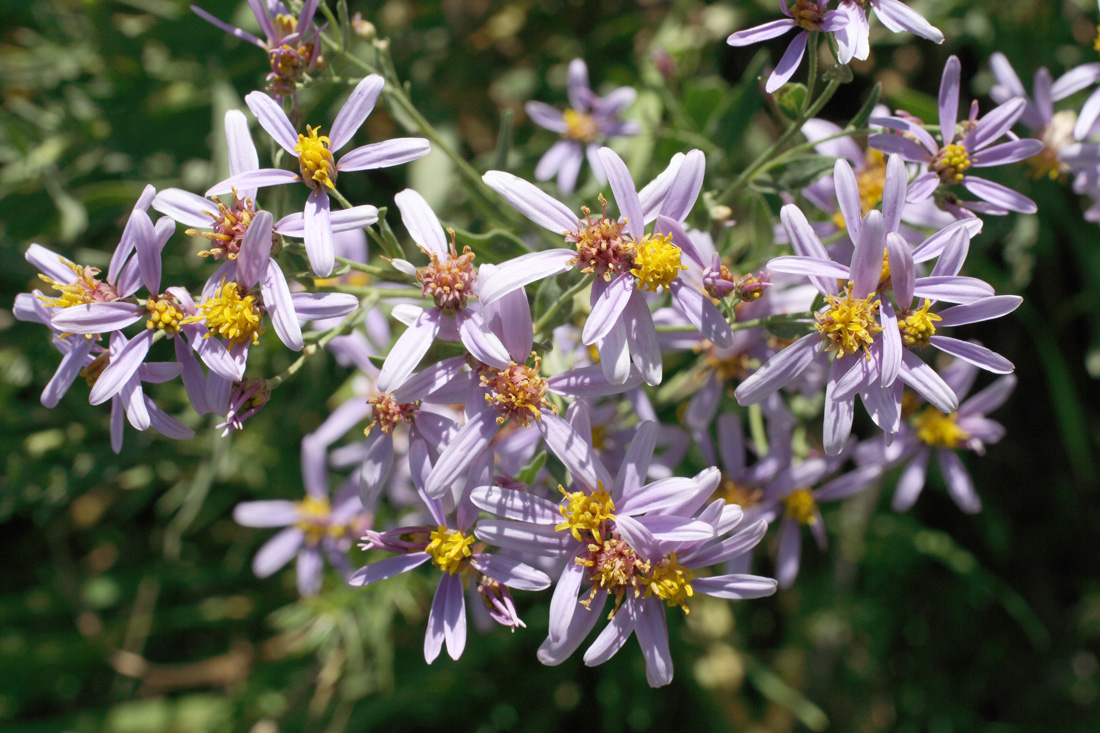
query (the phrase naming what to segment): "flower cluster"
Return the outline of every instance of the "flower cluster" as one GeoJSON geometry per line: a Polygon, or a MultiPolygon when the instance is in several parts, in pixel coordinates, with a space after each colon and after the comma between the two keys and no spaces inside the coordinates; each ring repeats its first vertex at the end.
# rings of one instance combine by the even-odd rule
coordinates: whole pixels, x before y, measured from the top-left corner
{"type": "MultiPolygon", "coordinates": [[[[1100,144],[1088,141],[1100,114],[1099,92],[1077,113],[1052,106],[1100,80],[1100,64],[1074,69],[1056,81],[1040,69],[1030,98],[1005,57],[993,57],[995,106],[983,114],[977,101],[961,121],[962,63],[952,55],[943,68],[936,125],[880,107],[853,126],[814,118],[842,82],[835,72],[771,150],[731,181],[715,152],[687,148],[659,161],[657,175],[606,143],[641,134],[641,124],[625,118],[637,95],[631,86],[594,93],[584,60],[568,63],[567,110],[530,100],[526,116],[561,137],[527,168],[474,171],[419,114],[390,66],[355,59],[334,29],[316,25],[317,3],[249,2],[264,38],[227,25],[198,7],[196,14],[265,52],[270,69],[265,86],[243,102],[270,141],[271,158],[264,168],[243,110],[225,116],[229,176],[203,192],[147,187],[131,211],[105,273],[33,243],[25,253],[46,287],[18,296],[15,315],[45,326],[62,358],[41,402],[54,408],[80,375],[93,405],[111,402],[111,446],[121,450],[123,423],[181,440],[194,436],[195,415],[214,414],[227,441],[318,353],[354,370],[350,397],[300,442],[305,499],[261,497],[237,506],[232,516],[244,527],[279,528],[252,560],[256,576],[269,577],[293,559],[302,596],[324,592],[326,559],[343,583],[363,587],[421,567],[439,582],[427,618],[424,659],[463,654],[468,597],[480,599],[470,612],[516,630],[529,601],[512,593],[548,590],[548,634],[537,655],[544,664],[561,664],[607,619],[582,656],[588,666],[604,663],[636,635],[652,687],[673,680],[667,609],[690,614],[698,594],[733,600],[759,598],[792,586],[799,572],[803,526],[824,550],[828,504],[893,480],[895,510],[908,510],[923,489],[933,452],[952,498],[965,513],[979,509],[978,489],[958,453],[983,453],[1004,431],[986,415],[1010,397],[1013,364],[976,340],[982,323],[1010,315],[1023,301],[966,271],[968,255],[984,230],[983,216],[1034,213],[1037,205],[1026,194],[975,173],[1025,162],[1034,175],[1058,180],[1075,170],[1075,189],[1100,198],[1100,144]],[[441,218],[445,201],[410,188],[354,206],[339,190],[346,174],[405,165],[430,153],[454,157],[470,210],[441,218]],[[784,147],[800,133],[820,175],[783,189],[775,240],[746,245],[733,218],[744,191],[787,159],[784,147]],[[349,147],[380,101],[417,135],[349,147]],[[325,83],[352,88],[329,127],[298,122],[319,117],[298,100],[325,83]],[[172,279],[162,254],[187,237],[201,244],[194,283],[172,279]],[[179,376],[194,413],[172,417],[146,391],[179,376]],[[249,353],[278,347],[270,332],[298,357],[281,373],[265,376],[249,353]],[[584,159],[597,180],[573,196],[584,159]],[[771,559],[752,557],[774,523],[771,559]],[[999,376],[967,400],[980,369],[999,376]],[[873,128],[864,148],[854,140],[863,121],[873,128]],[[385,252],[370,260],[364,232],[385,252]],[[857,396],[872,432],[857,423],[857,396]],[[556,177],[556,195],[539,185],[556,177]],[[751,574],[754,562],[775,578],[751,574]]],[[[807,52],[815,75],[822,38],[838,67],[869,56],[874,16],[885,29],[944,43],[944,35],[900,0],[796,0],[779,4],[784,18],[728,36],[736,47],[797,32],[764,86],[769,94],[790,82],[807,52]]]]}

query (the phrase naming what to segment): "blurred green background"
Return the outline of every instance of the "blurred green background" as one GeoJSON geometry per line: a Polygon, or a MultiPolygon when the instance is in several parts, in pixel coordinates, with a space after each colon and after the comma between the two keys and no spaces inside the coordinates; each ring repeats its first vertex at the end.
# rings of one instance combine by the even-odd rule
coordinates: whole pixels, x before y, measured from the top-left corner
{"type": "MultiPolygon", "coordinates": [[[[1067,183],[1005,174],[1039,203],[1039,216],[989,219],[968,260],[970,272],[1026,299],[1025,306],[981,337],[1017,365],[1019,389],[996,415],[1009,434],[982,459],[966,458],[986,507],[976,518],[961,515],[936,477],[910,515],[891,513],[888,487],[828,512],[833,545],[827,555],[808,547],[797,586],[772,598],[738,605],[698,602],[689,618],[669,613],[677,673],[672,687],[650,691],[635,644],[598,669],[585,668],[578,655],[557,669],[540,666],[534,652],[545,635],[547,597],[517,599],[529,629],[471,636],[462,660],[424,665],[421,648],[431,587],[421,576],[351,592],[330,576],[320,599],[298,601],[291,569],[261,582],[248,565],[269,532],[239,528],[230,518],[237,501],[301,497],[298,440],[326,417],[348,372],[317,358],[242,431],[226,441],[187,411],[181,387],[157,391],[159,403],[198,429],[196,439],[181,444],[129,430],[120,457],[110,451],[105,410],[88,405],[81,381],[54,411],[37,401],[59,360],[42,327],[13,321],[11,302],[38,282],[22,254],[35,241],[87,265],[105,263],[133,201],[146,183],[202,190],[219,177],[222,143],[211,131],[222,114],[263,83],[265,56],[195,17],[177,0],[0,0],[0,288],[0,554],[9,564],[0,588],[0,730],[138,732],[309,730],[734,730],[933,731],[1100,730],[1100,501],[1097,484],[1100,347],[1100,242],[1067,183]]],[[[775,18],[775,2],[471,0],[349,2],[390,41],[395,64],[421,111],[482,171],[493,165],[502,110],[515,112],[515,146],[508,167],[524,176],[553,138],[524,119],[522,102],[532,97],[563,107],[565,64],[585,57],[595,86],[635,85],[646,133],[625,146],[633,171],[654,171],[674,152],[701,145],[711,154],[708,187],[719,191],[779,129],[758,85],[743,77],[761,48],[731,49],[723,41],[730,31],[775,18]],[[660,49],[674,64],[666,80],[653,64],[660,49]]],[[[949,38],[942,47],[886,33],[823,115],[844,123],[878,80],[888,102],[919,114],[932,109],[943,62],[951,52],[963,59],[964,89],[989,109],[989,53],[1005,52],[1026,83],[1042,64],[1058,75],[1075,64],[1095,61],[1096,5],[1086,2],[929,0],[915,3],[949,38]]],[[[437,157],[420,164],[348,178],[349,199],[384,206],[407,184],[421,188],[445,218],[463,221],[462,195],[437,157]]],[[[747,237],[769,225],[778,200],[756,194],[734,209],[747,237]]],[[[166,249],[166,271],[193,284],[203,279],[181,234],[166,249]]],[[[246,4],[237,0],[203,0],[204,10],[254,29],[246,4]]],[[[303,105],[325,121],[341,90],[303,91],[303,105]]],[[[270,376],[290,363],[284,350],[264,350],[249,369],[270,376]]],[[[402,133],[381,108],[366,127],[371,141],[402,133]]],[[[763,46],[777,60],[787,41],[763,46]]]]}

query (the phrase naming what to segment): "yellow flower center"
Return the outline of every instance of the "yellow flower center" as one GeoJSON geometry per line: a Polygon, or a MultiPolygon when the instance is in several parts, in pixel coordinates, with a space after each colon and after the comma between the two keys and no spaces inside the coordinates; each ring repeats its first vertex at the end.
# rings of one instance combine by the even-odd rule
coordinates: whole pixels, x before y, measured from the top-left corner
{"type": "Polygon", "coordinates": [[[204,339],[216,334],[229,341],[231,346],[248,342],[258,344],[258,335],[263,333],[262,313],[253,294],[242,298],[240,288],[235,281],[226,282],[223,278],[221,285],[214,292],[213,296],[199,305],[200,314],[188,317],[180,321],[180,325],[204,321],[208,331],[204,339]]]}
{"type": "Polygon", "coordinates": [[[929,446],[943,448],[953,449],[958,447],[960,443],[970,438],[970,434],[957,425],[957,413],[945,414],[932,407],[928,407],[916,415],[914,422],[918,439],[929,446]]]}
{"type": "Polygon", "coordinates": [[[710,500],[723,499],[727,505],[735,504],[743,508],[748,508],[757,504],[763,496],[763,489],[742,485],[724,475],[722,480],[710,500]]]}
{"type": "Polygon", "coordinates": [[[789,9],[790,14],[797,25],[807,30],[814,31],[819,31],[823,16],[815,0],[797,0],[789,9]]]}
{"type": "Polygon", "coordinates": [[[958,144],[950,144],[943,147],[933,160],[930,169],[939,175],[941,181],[948,185],[958,183],[963,179],[965,172],[971,165],[970,158],[964,147],[958,144]]]}
{"type": "Polygon", "coordinates": [[[59,297],[53,298],[39,295],[39,299],[49,307],[64,308],[96,302],[111,302],[119,299],[115,287],[98,279],[99,269],[91,266],[80,266],[59,256],[60,261],[74,273],[76,279],[70,283],[61,283],[40,273],[38,277],[60,293],[59,297]]]}
{"type": "Polygon", "coordinates": [[[903,340],[908,346],[920,347],[927,346],[930,342],[930,338],[937,332],[933,323],[942,320],[940,316],[929,312],[931,301],[926,299],[922,307],[897,323],[903,340]]]}
{"type": "Polygon", "coordinates": [[[541,357],[532,353],[534,363],[531,367],[513,362],[509,368],[503,370],[487,367],[483,370],[480,378],[482,386],[486,387],[491,391],[485,397],[486,402],[497,409],[501,413],[497,420],[498,425],[511,417],[524,427],[529,426],[531,419],[541,420],[541,409],[548,409],[556,415],[556,409],[546,398],[548,387],[547,380],[539,376],[541,365],[541,357]]]}
{"type": "Polygon", "coordinates": [[[608,618],[616,614],[626,590],[632,588],[636,597],[641,595],[640,583],[644,577],[644,573],[650,572],[650,563],[640,559],[630,545],[617,536],[611,536],[600,542],[589,544],[586,551],[576,558],[576,562],[589,569],[588,580],[591,586],[591,590],[587,598],[579,600],[587,609],[599,589],[615,596],[616,602],[608,618]]]}
{"type": "Polygon", "coordinates": [[[419,403],[399,403],[394,400],[390,393],[384,393],[367,400],[373,407],[372,421],[364,430],[365,436],[377,425],[386,434],[392,434],[398,424],[410,423],[419,410],[419,403]]]}
{"type": "Polygon", "coordinates": [[[591,217],[591,210],[585,206],[581,208],[586,219],[578,222],[577,231],[564,233],[567,242],[575,245],[578,253],[572,264],[583,273],[591,274],[609,281],[625,267],[629,266],[635,250],[635,244],[632,238],[623,232],[626,221],[621,222],[606,215],[606,200],[601,193],[599,197],[603,213],[600,217],[593,221],[591,217]]]}
{"type": "Polygon", "coordinates": [[[434,564],[442,571],[453,575],[463,569],[472,553],[470,546],[476,541],[474,536],[467,537],[459,530],[450,530],[441,524],[430,536],[430,540],[425,550],[431,557],[434,564]]]}
{"type": "Polygon", "coordinates": [[[300,171],[305,183],[311,188],[326,187],[333,190],[337,173],[333,156],[329,147],[330,141],[327,136],[318,136],[320,127],[313,128],[307,125],[308,138],[300,133],[298,143],[295,147],[295,152],[299,154],[300,171]]]}
{"type": "Polygon", "coordinates": [[[598,490],[589,494],[584,491],[568,492],[559,484],[559,490],[567,499],[558,507],[565,521],[554,526],[556,531],[569,530],[575,539],[582,542],[587,541],[580,535],[582,531],[590,532],[597,544],[602,544],[601,526],[606,522],[614,519],[614,503],[609,493],[602,490],[602,484],[599,484],[598,490]]]}
{"type": "Polygon", "coordinates": [[[1100,24],[1097,27],[1097,36],[1093,43],[1093,47],[1096,51],[1100,52],[1100,24]]]}
{"type": "Polygon", "coordinates": [[[448,257],[441,260],[437,254],[431,253],[431,264],[417,270],[416,277],[421,283],[423,296],[432,298],[438,307],[451,314],[466,306],[467,300],[474,290],[477,276],[472,262],[475,255],[469,247],[464,247],[463,255],[458,255],[453,230],[449,230],[452,236],[451,249],[448,257]]]}
{"type": "Polygon", "coordinates": [[[85,379],[88,387],[93,387],[110,362],[109,351],[104,351],[94,358],[92,362],[85,367],[79,372],[79,376],[85,379]]]}
{"type": "Polygon", "coordinates": [[[875,318],[880,305],[879,300],[871,301],[874,293],[863,299],[853,298],[851,291],[852,286],[850,282],[843,296],[831,295],[825,296],[829,307],[825,312],[814,314],[817,321],[815,327],[821,334],[823,340],[827,342],[826,350],[837,350],[840,355],[850,355],[862,350],[866,353],[873,341],[876,333],[881,332],[882,328],[875,318]]]}
{"type": "Polygon", "coordinates": [[[562,136],[583,143],[590,143],[596,139],[598,132],[598,125],[592,116],[572,109],[566,109],[562,116],[567,127],[562,136]]]}
{"type": "Polygon", "coordinates": [[[655,292],[661,287],[668,288],[669,284],[677,277],[679,272],[689,268],[681,264],[681,249],[672,244],[671,234],[655,235],[646,235],[636,246],[633,262],[634,266],[630,272],[637,277],[641,286],[645,289],[655,292]]]}
{"type": "Polygon", "coordinates": [[[715,378],[721,382],[730,382],[736,379],[742,379],[748,376],[750,372],[750,356],[745,352],[739,352],[729,356],[719,356],[712,352],[704,358],[705,367],[713,371],[715,378]]]}
{"type": "Polygon", "coordinates": [[[804,525],[814,525],[817,521],[817,505],[809,488],[800,488],[781,499],[788,516],[797,522],[804,525]]]}
{"type": "Polygon", "coordinates": [[[148,297],[146,303],[146,308],[149,313],[145,326],[149,330],[163,330],[169,335],[173,335],[179,332],[183,315],[174,302],[166,297],[162,296],[158,298],[148,297]]]}
{"type": "Polygon", "coordinates": [[[598,451],[604,451],[607,446],[608,431],[606,425],[594,425],[592,428],[592,444],[594,449],[598,451]]]}
{"type": "Polygon", "coordinates": [[[1052,180],[1059,180],[1070,172],[1070,167],[1059,158],[1061,150],[1075,142],[1074,129],[1078,114],[1072,110],[1064,110],[1054,114],[1049,124],[1037,136],[1044,144],[1044,149],[1026,161],[1029,168],[1029,175],[1037,179],[1046,177],[1052,180]]]}
{"type": "Polygon", "coordinates": [[[677,563],[676,553],[674,552],[654,566],[650,577],[641,577],[641,581],[646,587],[645,597],[655,595],[666,602],[667,606],[671,607],[677,605],[687,614],[689,610],[686,604],[687,600],[693,596],[693,588],[690,582],[694,577],[693,573],[685,567],[677,563]]]}
{"type": "Polygon", "coordinates": [[[339,539],[347,532],[347,526],[330,524],[331,508],[327,498],[307,496],[303,501],[296,503],[299,515],[295,527],[305,532],[305,541],[307,545],[314,546],[327,536],[339,539]]]}

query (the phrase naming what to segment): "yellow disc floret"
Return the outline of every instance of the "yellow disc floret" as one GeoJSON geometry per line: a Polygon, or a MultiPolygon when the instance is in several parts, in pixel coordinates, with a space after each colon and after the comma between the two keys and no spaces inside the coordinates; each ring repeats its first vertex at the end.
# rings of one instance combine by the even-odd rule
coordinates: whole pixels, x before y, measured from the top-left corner
{"type": "Polygon", "coordinates": [[[666,288],[678,276],[679,272],[688,268],[681,263],[681,249],[672,244],[670,234],[655,235],[648,235],[637,244],[633,261],[634,265],[630,272],[638,278],[639,284],[642,288],[656,292],[660,286],[666,288]]]}
{"type": "Polygon", "coordinates": [[[862,350],[866,353],[874,340],[875,334],[882,331],[882,327],[875,318],[880,305],[877,298],[872,302],[875,293],[863,299],[853,298],[851,290],[852,286],[850,282],[843,295],[829,295],[825,297],[830,308],[815,315],[817,322],[815,326],[826,343],[826,350],[836,350],[841,355],[850,355],[862,350]]]}
{"type": "Polygon", "coordinates": [[[249,342],[258,344],[258,335],[263,333],[262,313],[254,295],[241,296],[241,289],[235,281],[226,282],[223,278],[221,285],[214,291],[214,295],[197,306],[202,313],[183,319],[180,324],[204,322],[208,329],[207,338],[215,334],[229,341],[231,346],[249,342]]]}
{"type": "Polygon", "coordinates": [[[305,183],[311,188],[326,187],[333,190],[337,173],[334,158],[329,148],[330,142],[329,137],[317,135],[321,127],[316,128],[307,126],[309,137],[300,134],[298,143],[295,147],[295,152],[299,154],[300,171],[305,183]]]}
{"type": "Polygon", "coordinates": [[[933,323],[942,320],[940,316],[929,312],[931,301],[926,299],[923,306],[918,310],[911,313],[904,319],[899,319],[898,326],[904,342],[910,346],[927,346],[930,342],[930,338],[937,332],[933,323]]]}
{"type": "Polygon", "coordinates": [[[563,137],[583,143],[590,143],[596,139],[598,132],[598,125],[592,116],[572,109],[566,109],[562,116],[567,128],[563,133],[563,137]]]}
{"type": "Polygon", "coordinates": [[[948,185],[961,182],[967,169],[971,166],[970,158],[964,146],[956,144],[949,144],[942,148],[933,161],[930,167],[932,171],[939,175],[941,181],[948,185]]]}
{"type": "Polygon", "coordinates": [[[614,503],[609,492],[603,491],[601,483],[596,491],[589,493],[582,491],[569,492],[559,485],[559,489],[566,499],[558,508],[565,520],[554,527],[556,531],[569,530],[577,541],[585,542],[589,539],[581,536],[582,531],[589,532],[598,544],[602,544],[601,527],[603,523],[614,519],[614,503]]]}
{"type": "Polygon", "coordinates": [[[169,335],[173,335],[179,332],[183,315],[172,300],[163,296],[159,298],[149,297],[146,301],[146,308],[149,314],[146,323],[146,329],[151,330],[163,330],[169,335]]]}
{"type": "Polygon", "coordinates": [[[915,416],[914,423],[918,439],[929,446],[952,449],[956,448],[963,442],[971,436],[957,424],[957,413],[947,414],[939,411],[932,407],[927,407],[915,416]]]}
{"type": "Polygon", "coordinates": [[[507,369],[485,368],[480,376],[481,384],[489,390],[485,397],[486,402],[500,413],[496,423],[503,424],[509,417],[524,427],[529,426],[531,420],[541,420],[542,410],[546,409],[556,414],[556,409],[546,398],[548,383],[546,379],[539,376],[542,358],[532,353],[533,367],[513,362],[507,369]]]}
{"type": "Polygon", "coordinates": [[[347,532],[347,525],[331,524],[331,509],[329,501],[325,498],[309,496],[302,501],[296,503],[299,517],[294,526],[305,533],[305,543],[310,546],[314,546],[318,544],[327,536],[338,539],[347,532]]]}
{"type": "Polygon", "coordinates": [[[816,524],[818,515],[817,506],[811,490],[807,488],[799,488],[781,499],[788,516],[803,525],[811,525],[816,524]]]}
{"type": "Polygon", "coordinates": [[[464,568],[472,554],[470,547],[475,541],[475,536],[466,537],[461,531],[449,529],[443,525],[439,525],[436,531],[431,532],[430,541],[425,550],[431,557],[434,564],[442,571],[453,575],[464,568]]]}
{"type": "Polygon", "coordinates": [[[669,607],[679,605],[686,615],[689,611],[686,604],[688,599],[693,596],[693,588],[690,582],[694,577],[693,573],[685,567],[677,563],[676,553],[672,552],[669,557],[664,558],[654,566],[650,576],[641,578],[641,582],[646,586],[645,598],[654,595],[666,602],[669,607]]]}

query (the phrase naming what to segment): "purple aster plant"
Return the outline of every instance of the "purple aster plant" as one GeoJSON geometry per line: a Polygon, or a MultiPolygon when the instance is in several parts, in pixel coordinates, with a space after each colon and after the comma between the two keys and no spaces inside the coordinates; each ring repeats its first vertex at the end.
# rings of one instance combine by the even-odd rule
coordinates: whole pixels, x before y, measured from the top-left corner
{"type": "Polygon", "coordinates": [[[478,511],[470,502],[471,482],[492,480],[491,456],[480,462],[467,481],[450,488],[445,500],[431,498],[423,491],[425,480],[432,469],[426,447],[421,442],[410,445],[410,459],[414,481],[431,518],[431,525],[401,527],[381,532],[367,531],[360,546],[364,550],[378,549],[393,552],[395,556],[376,561],[354,572],[348,582],[354,586],[363,586],[395,576],[430,562],[442,575],[433,599],[424,644],[425,661],[430,664],[436,659],[445,643],[450,657],[456,660],[461,656],[466,640],[466,612],[464,594],[464,580],[477,572],[476,590],[488,607],[493,618],[513,628],[520,623],[511,600],[510,589],[537,591],[550,587],[550,578],[544,573],[507,555],[487,553],[476,543],[475,527],[478,511]],[[453,512],[446,511],[445,502],[454,504],[453,512]]]}
{"type": "Polygon", "coordinates": [[[719,576],[695,581],[692,569],[719,563],[751,548],[765,534],[766,522],[750,526],[727,538],[722,537],[741,523],[742,511],[719,500],[702,509],[718,484],[719,472],[711,468],[692,478],[673,477],[644,484],[656,439],[655,423],[642,422],[613,481],[585,438],[580,441],[578,456],[587,449],[583,470],[572,471],[573,491],[558,486],[564,497],[559,505],[523,491],[491,486],[475,488],[471,498],[478,507],[502,519],[481,521],[477,529],[478,539],[533,557],[564,559],[565,563],[550,603],[549,637],[539,649],[539,660],[548,665],[560,664],[577,649],[602,615],[601,609],[613,598],[612,620],[585,654],[585,664],[597,665],[612,657],[634,632],[645,656],[649,684],[657,688],[672,681],[672,666],[662,603],[684,607],[695,590],[726,598],[752,598],[774,593],[774,581],[753,576],[719,576]]]}
{"type": "Polygon", "coordinates": [[[625,163],[608,147],[598,151],[620,211],[620,218],[607,217],[605,201],[603,214],[593,219],[591,210],[582,208],[584,218],[577,218],[566,206],[526,181],[503,171],[490,171],[483,177],[487,185],[535,223],[561,236],[575,249],[554,249],[523,255],[501,265],[480,287],[483,305],[541,279],[575,268],[594,277],[591,296],[592,310],[584,327],[583,342],[597,346],[602,369],[609,382],[622,383],[630,377],[632,361],[649,385],[660,383],[663,373],[660,349],[652,317],[642,291],[670,290],[686,315],[717,339],[728,339],[729,327],[713,305],[699,293],[679,282],[679,273],[687,268],[681,261],[681,247],[674,244],[669,222],[676,225],[687,217],[701,189],[705,160],[700,150],[672,160],[669,167],[639,193],[625,163]],[[645,232],[646,223],[664,215],[668,220],[650,235],[645,232]]]}
{"type": "Polygon", "coordinates": [[[621,113],[633,103],[637,95],[633,87],[620,87],[602,97],[594,93],[590,87],[587,67],[583,59],[574,59],[568,66],[568,97],[570,106],[562,113],[547,104],[532,100],[525,104],[525,112],[536,124],[562,136],[541,158],[535,169],[535,180],[546,181],[556,176],[559,190],[567,194],[573,192],[582,163],[587,158],[595,176],[602,183],[606,182],[606,175],[597,151],[611,137],[634,135],[640,131],[640,125],[634,120],[621,120],[621,113]]]}
{"type": "Polygon", "coordinates": [[[304,75],[314,70],[321,55],[319,34],[321,29],[312,24],[319,0],[305,0],[297,18],[284,3],[277,0],[248,0],[249,6],[258,21],[265,36],[264,41],[241,29],[223,22],[195,5],[190,6],[192,11],[205,20],[231,35],[254,45],[267,52],[272,71],[268,75],[268,90],[277,97],[292,96],[304,75]]]}
{"type": "Polygon", "coordinates": [[[382,77],[370,74],[358,84],[337,115],[329,136],[319,136],[320,128],[307,126],[308,136],[295,133],[294,127],[279,104],[263,93],[254,92],[247,95],[245,101],[262,126],[285,151],[298,160],[299,172],[276,169],[251,170],[234,175],[206,191],[206,197],[230,193],[235,188],[245,189],[302,182],[311,190],[303,210],[302,231],[312,271],[319,277],[329,277],[335,266],[335,246],[333,240],[333,216],[330,210],[329,190],[335,191],[335,181],[339,172],[369,170],[403,164],[424,156],[431,150],[428,141],[421,138],[399,138],[354,148],[335,160],[333,154],[348,144],[375,106],[384,84],[382,77]]]}
{"type": "MultiPolygon", "coordinates": [[[[904,464],[892,501],[893,508],[900,512],[907,511],[917,500],[925,485],[930,457],[934,451],[949,494],[962,511],[973,514],[981,510],[981,502],[975,490],[973,481],[959,457],[960,449],[983,455],[986,445],[997,443],[1004,435],[1004,427],[985,416],[1006,402],[1017,383],[1015,375],[1005,375],[960,404],[957,412],[945,413],[930,405],[912,412],[895,442],[890,447],[877,440],[865,442],[856,449],[855,457],[858,463],[879,465],[885,469],[904,464]]],[[[969,392],[978,373],[977,368],[959,359],[944,370],[943,377],[962,398],[969,392]]]]}
{"type": "Polygon", "coordinates": [[[851,20],[847,13],[826,9],[830,0],[796,0],[788,6],[785,0],[780,0],[780,9],[785,18],[731,34],[726,40],[729,45],[737,47],[750,45],[775,38],[797,29],[797,33],[766,82],[765,89],[768,93],[774,92],[786,83],[798,68],[805,54],[810,34],[814,32],[831,32],[846,31],[851,20]]]}
{"type": "Polygon", "coordinates": [[[926,199],[941,185],[948,186],[959,184],[984,201],[954,201],[956,216],[968,215],[963,209],[1001,216],[1007,212],[1034,213],[1038,210],[1031,199],[1002,185],[967,174],[970,167],[987,168],[1026,160],[1041,152],[1044,146],[1041,141],[1017,138],[1009,131],[1026,109],[1026,101],[1021,98],[1010,99],[979,120],[976,99],[969,117],[962,123],[962,132],[957,130],[961,66],[957,57],[951,56],[945,65],[938,100],[941,145],[919,124],[911,119],[891,116],[871,118],[870,123],[892,129],[902,134],[886,133],[874,134],[869,137],[869,145],[886,153],[898,153],[904,160],[928,166],[909,185],[908,200],[914,202],[926,199]],[[993,144],[1006,134],[1010,137],[1008,142],[993,144]]]}
{"type": "Polygon", "coordinates": [[[367,528],[369,520],[357,495],[355,483],[349,483],[338,493],[334,502],[330,500],[324,453],[307,438],[302,443],[302,472],[306,495],[302,501],[266,500],[240,503],[234,508],[233,517],[239,525],[257,528],[284,528],[265,543],[253,558],[252,569],[257,577],[267,578],[296,558],[297,586],[301,596],[315,596],[322,590],[324,558],[346,578],[352,573],[347,556],[355,537],[360,536],[367,528]]]}

